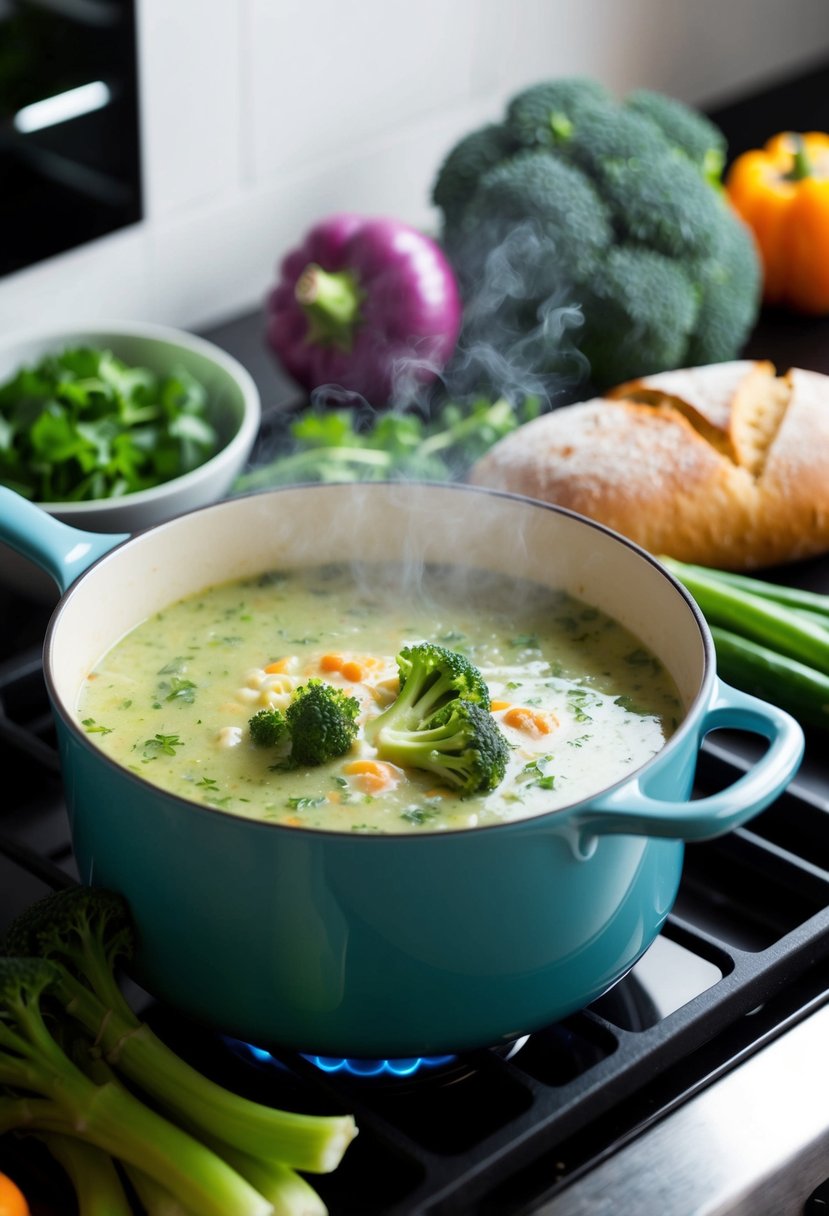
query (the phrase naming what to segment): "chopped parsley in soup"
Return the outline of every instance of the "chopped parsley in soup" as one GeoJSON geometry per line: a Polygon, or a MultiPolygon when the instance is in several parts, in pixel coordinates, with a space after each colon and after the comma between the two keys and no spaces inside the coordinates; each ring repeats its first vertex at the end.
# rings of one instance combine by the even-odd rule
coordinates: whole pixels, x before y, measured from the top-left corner
{"type": "Polygon", "coordinates": [[[641,766],[664,745],[682,713],[677,690],[662,664],[639,640],[608,616],[569,595],[537,584],[480,571],[425,567],[413,573],[393,563],[291,569],[214,587],[181,601],[142,623],[112,648],[86,680],[78,704],[79,721],[95,743],[115,761],[174,794],[240,816],[317,829],[351,832],[417,832],[475,827],[535,815],[582,800],[641,766]],[[503,774],[494,789],[468,796],[437,773],[382,758],[371,740],[371,721],[396,701],[400,687],[397,655],[422,643],[435,644],[473,664],[489,692],[489,713],[499,735],[503,774]],[[284,745],[263,746],[252,737],[250,719],[264,709],[285,712],[309,682],[319,680],[354,698],[354,736],[344,754],[316,765],[294,763],[284,745]]]}

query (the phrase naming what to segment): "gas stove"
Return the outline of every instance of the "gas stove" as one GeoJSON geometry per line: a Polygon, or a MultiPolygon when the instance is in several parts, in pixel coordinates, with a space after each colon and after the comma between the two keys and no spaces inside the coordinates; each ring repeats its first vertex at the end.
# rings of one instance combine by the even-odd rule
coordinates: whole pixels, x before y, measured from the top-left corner
{"type": "MultiPolygon", "coordinates": [[[[654,1216],[749,1213],[753,1216],[816,1216],[829,1206],[829,818],[829,771],[823,738],[809,737],[804,765],[787,791],[751,825],[713,842],[688,846],[679,897],[661,935],[629,974],[591,1007],[512,1045],[431,1060],[331,1060],[225,1039],[135,991],[142,1013],[181,1054],[231,1088],[276,1106],[317,1112],[347,1110],[354,1114],[361,1132],[335,1174],[313,1179],[334,1216],[595,1216],[607,1212],[654,1216]]],[[[0,930],[32,900],[77,880],[39,652],[49,609],[6,594],[0,606],[4,627],[0,659],[0,756],[4,793],[0,810],[0,930]]],[[[74,1201],[39,1146],[8,1136],[0,1139],[0,1163],[21,1176],[38,1216],[70,1216],[74,1201]]],[[[709,793],[736,779],[750,761],[755,740],[717,731],[706,740],[696,776],[699,793],[709,793]]],[[[813,562],[798,570],[802,583],[829,592],[829,562],[813,562]]]]}
{"type": "MultiPolygon", "coordinates": [[[[634,969],[599,1001],[571,1017],[508,1046],[431,1060],[330,1060],[223,1038],[135,990],[134,1004],[168,1042],[202,1071],[236,1091],[277,1106],[316,1113],[352,1112],[361,1131],[335,1173],[312,1179],[334,1216],[828,1216],[829,1210],[829,761],[825,735],[809,734],[803,767],[784,794],[748,826],[717,840],[688,846],[678,898],[662,932],[634,969]]],[[[49,610],[0,591],[0,931],[30,902],[77,879],[39,655],[49,610]]],[[[829,128],[829,69],[712,114],[726,134],[733,154],[761,142],[772,130],[829,128]]],[[[755,330],[744,357],[771,359],[782,371],[793,365],[829,373],[829,322],[766,314],[755,330]]],[[[75,1205],[61,1174],[37,1144],[0,1136],[0,1165],[19,1178],[31,1200],[33,1216],[73,1216],[75,1205]]],[[[268,408],[278,412],[299,402],[266,353],[260,314],[250,314],[206,333],[247,365],[268,408]]],[[[756,739],[717,731],[704,744],[695,781],[701,795],[734,782],[752,760],[756,739]]],[[[780,572],[779,577],[829,594],[828,558],[780,572]]]]}

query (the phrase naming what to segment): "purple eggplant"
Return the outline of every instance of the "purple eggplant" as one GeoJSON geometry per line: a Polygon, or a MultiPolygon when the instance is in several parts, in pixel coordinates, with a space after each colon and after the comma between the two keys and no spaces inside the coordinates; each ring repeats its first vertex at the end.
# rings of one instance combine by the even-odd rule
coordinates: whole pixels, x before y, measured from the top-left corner
{"type": "Polygon", "coordinates": [[[417,387],[430,383],[454,353],[461,322],[462,306],[455,276],[444,254],[431,238],[411,227],[391,219],[336,214],[310,228],[299,247],[287,254],[280,265],[278,281],[267,299],[267,338],[285,370],[309,391],[330,384],[361,394],[376,408],[390,403],[405,404],[417,387]]]}

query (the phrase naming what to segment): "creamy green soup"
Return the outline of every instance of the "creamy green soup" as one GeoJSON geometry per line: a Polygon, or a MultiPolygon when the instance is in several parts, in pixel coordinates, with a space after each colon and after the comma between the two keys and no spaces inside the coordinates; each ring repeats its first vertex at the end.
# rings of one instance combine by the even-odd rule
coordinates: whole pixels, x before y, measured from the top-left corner
{"type": "Polygon", "coordinates": [[[676,687],[658,659],[635,637],[603,613],[561,592],[481,572],[424,568],[415,572],[385,564],[275,571],[254,579],[220,585],[173,605],[131,631],[89,672],[76,709],[83,727],[106,754],[150,782],[183,797],[240,816],[317,829],[351,832],[417,832],[475,827],[539,814],[590,796],[643,764],[663,746],[682,713],[676,687]],[[492,712],[510,747],[505,778],[490,794],[463,798],[427,772],[380,763],[361,726],[393,701],[398,691],[396,656],[403,646],[429,640],[466,655],[483,674],[492,698],[492,712]],[[253,744],[246,724],[261,707],[286,708],[296,687],[318,677],[347,690],[359,701],[361,729],[349,754],[327,764],[285,772],[272,751],[253,744]]]}

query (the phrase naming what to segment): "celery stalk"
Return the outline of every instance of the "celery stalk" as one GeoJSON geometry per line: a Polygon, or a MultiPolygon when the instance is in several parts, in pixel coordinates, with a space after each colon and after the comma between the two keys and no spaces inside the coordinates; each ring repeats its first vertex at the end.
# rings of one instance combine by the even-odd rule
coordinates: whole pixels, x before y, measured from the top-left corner
{"type": "Polygon", "coordinates": [[[37,1136],[46,1146],[51,1154],[61,1165],[71,1180],[77,1198],[78,1216],[132,1216],[132,1209],[112,1159],[99,1149],[71,1136],[52,1132],[40,1132],[37,1136]]]}
{"type": "Polygon", "coordinates": [[[309,1115],[279,1110],[241,1097],[212,1082],[169,1049],[148,1026],[129,1011],[128,1018],[122,1015],[121,1007],[105,1009],[95,996],[62,968],[62,985],[67,1011],[84,1025],[100,1048],[107,1062],[172,1112],[186,1120],[196,1133],[203,1132],[252,1155],[280,1161],[294,1168],[313,1173],[327,1173],[336,1168],[357,1130],[352,1115],[309,1115]]]}

